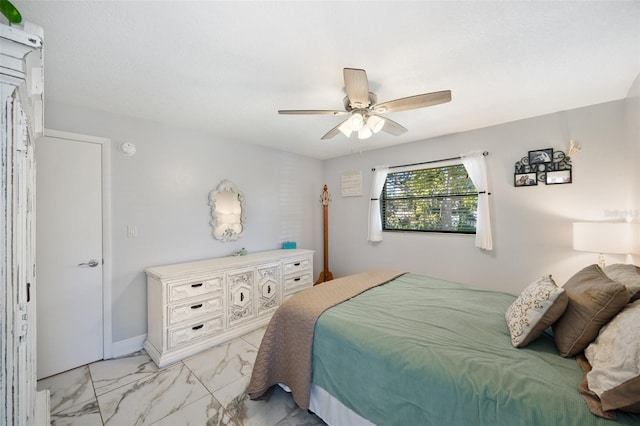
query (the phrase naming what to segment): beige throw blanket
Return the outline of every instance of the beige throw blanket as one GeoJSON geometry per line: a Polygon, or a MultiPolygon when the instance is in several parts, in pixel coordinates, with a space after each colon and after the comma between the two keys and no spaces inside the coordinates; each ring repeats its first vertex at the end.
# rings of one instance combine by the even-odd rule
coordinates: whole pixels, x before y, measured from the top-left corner
{"type": "Polygon", "coordinates": [[[313,334],[316,321],[324,311],[369,289],[388,282],[405,273],[391,270],[375,270],[332,280],[298,293],[285,301],[274,314],[267,328],[258,353],[247,392],[251,399],[259,399],[275,384],[282,383],[291,389],[294,400],[303,409],[309,408],[313,334]]]}

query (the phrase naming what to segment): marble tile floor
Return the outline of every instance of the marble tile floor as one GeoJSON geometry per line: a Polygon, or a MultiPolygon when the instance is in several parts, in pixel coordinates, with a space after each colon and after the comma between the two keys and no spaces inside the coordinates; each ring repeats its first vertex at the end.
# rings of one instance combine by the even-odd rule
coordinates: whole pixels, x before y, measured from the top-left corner
{"type": "Polygon", "coordinates": [[[297,407],[289,393],[277,388],[267,401],[250,401],[245,392],[264,329],[256,331],[218,346],[160,370],[144,351],[120,358],[96,362],[38,381],[38,390],[49,388],[50,393],[51,424],[58,426],[131,426],[136,425],[181,426],[247,425],[264,426],[325,425],[321,419],[297,407]]]}

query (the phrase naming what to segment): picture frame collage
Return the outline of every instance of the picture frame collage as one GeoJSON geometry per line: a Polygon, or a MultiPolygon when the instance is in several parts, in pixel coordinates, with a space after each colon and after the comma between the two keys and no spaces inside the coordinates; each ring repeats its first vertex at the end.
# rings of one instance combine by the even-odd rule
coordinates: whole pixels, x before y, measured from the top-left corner
{"type": "Polygon", "coordinates": [[[546,148],[529,151],[527,156],[515,163],[514,182],[514,187],[522,187],[537,186],[540,182],[549,185],[568,184],[572,183],[572,168],[571,159],[562,151],[556,151],[552,148],[546,148]]]}

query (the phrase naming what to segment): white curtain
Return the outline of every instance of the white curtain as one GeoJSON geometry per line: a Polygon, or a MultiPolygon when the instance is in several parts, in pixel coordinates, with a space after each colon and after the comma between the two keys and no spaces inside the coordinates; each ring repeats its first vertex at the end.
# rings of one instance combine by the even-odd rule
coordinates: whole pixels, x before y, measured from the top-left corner
{"type": "Polygon", "coordinates": [[[476,226],[476,238],[475,243],[476,247],[486,250],[492,250],[492,237],[489,202],[489,190],[487,180],[486,163],[483,153],[479,152],[472,152],[461,155],[462,162],[470,178],[478,191],[477,221],[476,226]]]}
{"type": "Polygon", "coordinates": [[[369,214],[369,225],[368,242],[377,242],[382,241],[382,221],[380,211],[380,197],[387,177],[389,166],[376,166],[372,181],[371,188],[369,214]]]}

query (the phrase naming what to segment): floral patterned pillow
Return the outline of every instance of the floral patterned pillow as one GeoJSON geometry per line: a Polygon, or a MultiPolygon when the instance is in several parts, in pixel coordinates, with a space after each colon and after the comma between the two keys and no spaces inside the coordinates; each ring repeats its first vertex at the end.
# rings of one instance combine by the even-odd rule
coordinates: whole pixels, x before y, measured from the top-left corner
{"type": "Polygon", "coordinates": [[[640,299],[628,305],[600,330],[598,337],[583,352],[590,363],[593,369],[587,374],[588,388],[600,397],[603,410],[618,410],[640,413],[640,299]]]}
{"type": "Polygon", "coordinates": [[[514,302],[508,308],[505,315],[511,337],[511,341],[514,347],[523,347],[536,339],[564,313],[568,303],[568,297],[563,289],[557,286],[550,275],[542,277],[528,286],[514,302]]]}

